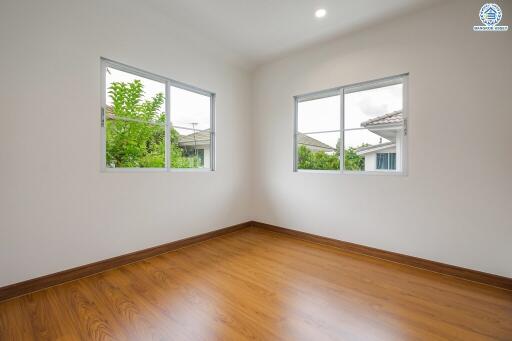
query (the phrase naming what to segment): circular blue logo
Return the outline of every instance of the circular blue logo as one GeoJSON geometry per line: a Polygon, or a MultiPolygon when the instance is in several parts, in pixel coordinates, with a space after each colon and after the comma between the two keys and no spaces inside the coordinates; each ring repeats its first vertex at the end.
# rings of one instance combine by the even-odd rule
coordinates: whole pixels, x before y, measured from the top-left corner
{"type": "Polygon", "coordinates": [[[500,7],[496,4],[492,3],[485,3],[481,8],[479,14],[480,19],[484,25],[489,26],[494,26],[500,22],[502,18],[502,11],[500,7]]]}

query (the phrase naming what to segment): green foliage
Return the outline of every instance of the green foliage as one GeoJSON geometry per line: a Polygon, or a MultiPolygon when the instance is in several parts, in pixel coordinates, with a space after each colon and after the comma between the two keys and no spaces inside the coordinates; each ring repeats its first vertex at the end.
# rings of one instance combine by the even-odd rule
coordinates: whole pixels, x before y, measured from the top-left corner
{"type": "MultiPolygon", "coordinates": [[[[143,100],[144,92],[143,85],[138,79],[130,83],[117,82],[112,83],[109,89],[109,94],[112,101],[112,113],[117,117],[140,120],[151,123],[144,123],[115,119],[106,119],[106,159],[108,167],[131,168],[165,168],[165,113],[160,109],[165,101],[163,93],[159,93],[149,100],[143,100]]],[[[187,168],[200,167],[200,161],[198,157],[184,157],[184,151],[175,143],[171,144],[171,158],[172,166],[176,168],[187,168]]],[[[178,131],[171,129],[171,141],[177,142],[179,137],[178,131]]]]}
{"type": "Polygon", "coordinates": [[[346,149],[344,155],[344,164],[345,170],[356,171],[364,171],[364,157],[360,156],[356,154],[356,148],[350,147],[350,148],[346,149]]]}
{"type": "MultiPolygon", "coordinates": [[[[198,156],[186,157],[184,155],[184,150],[176,143],[171,143],[171,167],[176,168],[196,168],[201,167],[201,161],[198,156]]],[[[171,130],[171,141],[178,141],[179,137],[179,133],[173,128],[171,130]]]]}
{"type": "Polygon", "coordinates": [[[327,170],[339,170],[340,164],[338,155],[330,155],[322,151],[318,151],[316,152],[312,151],[305,146],[301,145],[298,149],[298,168],[301,169],[327,170]]]}
{"type": "MultiPolygon", "coordinates": [[[[340,143],[339,139],[336,148],[336,152],[333,154],[328,154],[322,151],[315,152],[302,145],[298,149],[298,169],[328,170],[340,170],[340,164],[339,160],[340,150],[340,143]]],[[[349,147],[351,148],[346,149],[344,155],[344,169],[354,171],[364,171],[364,157],[357,155],[356,148],[349,147]]]]}

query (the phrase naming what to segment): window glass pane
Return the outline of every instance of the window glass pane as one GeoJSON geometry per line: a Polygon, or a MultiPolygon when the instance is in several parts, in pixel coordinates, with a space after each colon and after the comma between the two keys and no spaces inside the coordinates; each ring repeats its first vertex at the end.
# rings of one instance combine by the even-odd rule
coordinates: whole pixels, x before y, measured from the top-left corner
{"type": "Polygon", "coordinates": [[[298,126],[298,132],[307,133],[325,131],[335,131],[340,129],[340,96],[338,95],[298,103],[297,122],[298,126]]]}
{"type": "Polygon", "coordinates": [[[165,168],[165,125],[160,125],[129,121],[125,121],[120,119],[106,119],[106,166],[109,168],[165,168]]]}
{"type": "Polygon", "coordinates": [[[401,133],[396,136],[390,135],[388,139],[369,130],[365,129],[353,130],[345,131],[344,140],[345,159],[344,164],[345,170],[354,171],[372,171],[389,168],[389,158],[388,153],[394,153],[393,160],[393,167],[390,169],[396,169],[396,153],[400,153],[401,133]]]}
{"type": "Polygon", "coordinates": [[[376,168],[380,170],[384,169],[388,169],[389,166],[388,161],[388,153],[378,153],[376,154],[377,160],[377,166],[376,168]]]}
{"type": "Polygon", "coordinates": [[[106,84],[106,114],[136,119],[144,121],[159,122],[165,122],[165,84],[149,79],[131,74],[111,67],[107,67],[105,76],[106,84]]]}
{"type": "Polygon", "coordinates": [[[171,168],[205,168],[209,169],[211,166],[211,133],[209,129],[201,130],[197,130],[177,128],[172,127],[171,130],[171,168]]]}
{"type": "Polygon", "coordinates": [[[389,156],[389,169],[394,170],[396,169],[396,153],[390,153],[389,156]]]}
{"type": "Polygon", "coordinates": [[[403,102],[403,84],[396,84],[383,87],[349,93],[344,95],[344,139],[345,157],[344,164],[346,170],[357,171],[393,170],[397,168],[397,159],[400,163],[401,144],[403,140],[403,133],[404,121],[402,112],[403,102]],[[388,153],[395,153],[392,160],[388,153]]]}
{"type": "Polygon", "coordinates": [[[171,131],[171,167],[176,168],[210,168],[211,164],[211,97],[186,90],[177,87],[171,86],[170,92],[171,100],[171,114],[170,112],[172,126],[171,131]]]}
{"type": "Polygon", "coordinates": [[[403,105],[403,84],[398,84],[374,89],[355,92],[346,94],[344,98],[344,129],[365,128],[376,125],[391,124],[401,124],[402,117],[401,112],[403,105]],[[388,118],[384,115],[390,115],[388,118]],[[392,113],[398,113],[395,115],[392,113]]]}
{"type": "Polygon", "coordinates": [[[211,100],[210,96],[207,96],[172,86],[170,87],[171,105],[171,121],[173,126],[199,130],[210,129],[210,106],[211,100]]]}
{"type": "Polygon", "coordinates": [[[297,133],[297,162],[298,160],[297,169],[303,169],[328,170],[340,170],[339,157],[339,149],[340,131],[337,132],[310,134],[297,133]]]}

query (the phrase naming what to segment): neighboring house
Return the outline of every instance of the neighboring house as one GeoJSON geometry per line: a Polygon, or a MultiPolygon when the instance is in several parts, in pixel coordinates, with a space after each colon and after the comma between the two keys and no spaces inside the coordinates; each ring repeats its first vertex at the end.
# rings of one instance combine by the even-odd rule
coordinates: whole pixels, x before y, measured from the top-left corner
{"type": "Polygon", "coordinates": [[[178,144],[184,151],[184,156],[193,156],[197,155],[201,161],[201,166],[203,167],[210,164],[210,156],[211,154],[210,149],[211,145],[210,141],[211,137],[210,129],[206,129],[187,135],[180,135],[179,138],[178,144]]]}
{"type": "Polygon", "coordinates": [[[330,154],[334,153],[336,150],[336,148],[330,146],[307,135],[299,132],[297,135],[297,145],[299,146],[303,146],[307,147],[310,151],[316,152],[321,151],[330,154]]]}
{"type": "MultiPolygon", "coordinates": [[[[178,144],[184,151],[184,156],[191,156],[198,155],[201,161],[202,166],[210,164],[210,129],[206,129],[198,132],[187,135],[180,135],[179,138],[178,144]]],[[[336,150],[335,148],[330,146],[307,135],[298,132],[297,141],[299,146],[303,145],[313,152],[321,151],[332,155],[336,150]]]]}
{"type": "Polygon", "coordinates": [[[395,111],[366,121],[361,123],[361,126],[382,137],[387,142],[358,148],[356,154],[365,157],[365,171],[383,171],[392,170],[401,171],[401,158],[403,123],[402,111],[395,111]]]}

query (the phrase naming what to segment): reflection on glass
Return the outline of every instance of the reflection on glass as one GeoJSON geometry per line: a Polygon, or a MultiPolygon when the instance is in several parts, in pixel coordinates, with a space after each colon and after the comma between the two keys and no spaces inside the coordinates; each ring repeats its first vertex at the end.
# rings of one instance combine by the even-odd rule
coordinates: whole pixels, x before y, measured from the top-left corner
{"type": "Polygon", "coordinates": [[[334,132],[310,134],[297,133],[297,168],[300,169],[327,170],[340,170],[339,155],[339,149],[340,131],[334,132]]]}

